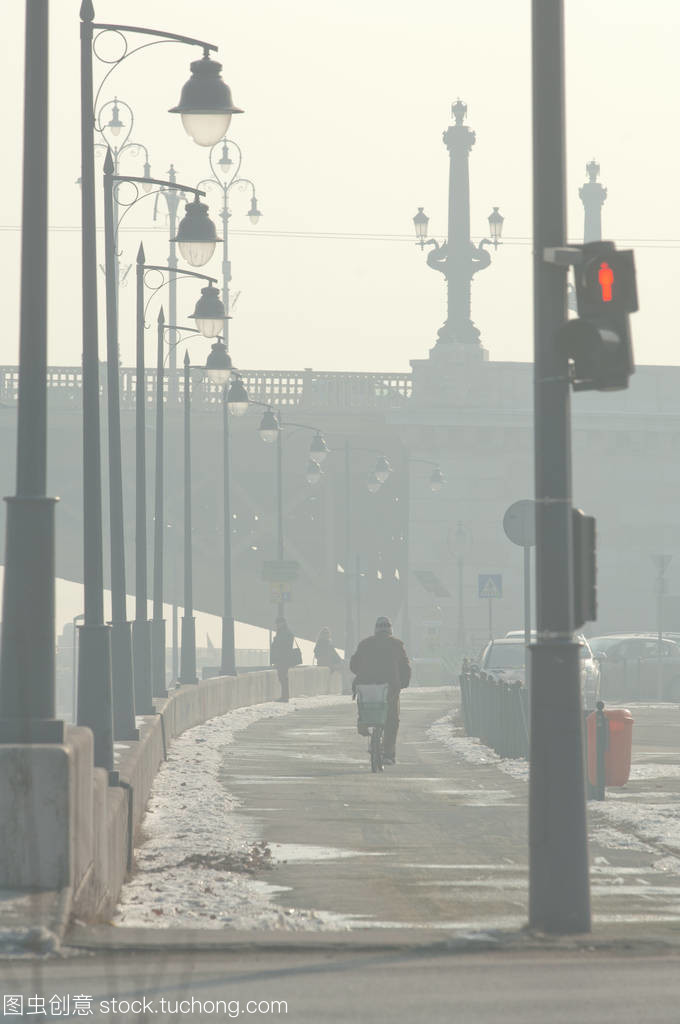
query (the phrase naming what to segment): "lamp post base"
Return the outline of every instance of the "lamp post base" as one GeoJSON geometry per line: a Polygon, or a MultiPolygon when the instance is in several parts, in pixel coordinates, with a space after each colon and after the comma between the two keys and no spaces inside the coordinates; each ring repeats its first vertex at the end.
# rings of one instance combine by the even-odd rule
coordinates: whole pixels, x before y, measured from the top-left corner
{"type": "Polygon", "coordinates": [[[110,629],[107,625],[95,625],[83,624],[79,629],[77,724],[91,729],[94,736],[94,765],[112,772],[114,767],[113,750],[113,728],[110,629]]]}
{"type": "Polygon", "coordinates": [[[132,624],[132,641],[134,680],[135,712],[139,715],[145,715],[156,714],[152,701],[151,658],[151,623],[147,620],[136,620],[132,624]]]}
{"type": "Polygon", "coordinates": [[[151,624],[152,690],[154,698],[167,698],[166,675],[166,656],[165,619],[152,619],[151,624]]]}
{"type": "Polygon", "coordinates": [[[196,672],[195,618],[191,616],[182,616],[181,652],[180,671],[178,679],[180,684],[195,684],[199,682],[196,672]]]}
{"type": "Polygon", "coordinates": [[[65,740],[65,726],[63,720],[53,719],[19,719],[5,718],[0,720],[0,743],[7,744],[41,744],[50,743],[63,744],[65,740]]]}
{"type": "Polygon", "coordinates": [[[115,740],[139,740],[139,733],[135,725],[135,712],[132,649],[131,623],[127,621],[113,621],[112,626],[111,643],[114,732],[115,740]]]}

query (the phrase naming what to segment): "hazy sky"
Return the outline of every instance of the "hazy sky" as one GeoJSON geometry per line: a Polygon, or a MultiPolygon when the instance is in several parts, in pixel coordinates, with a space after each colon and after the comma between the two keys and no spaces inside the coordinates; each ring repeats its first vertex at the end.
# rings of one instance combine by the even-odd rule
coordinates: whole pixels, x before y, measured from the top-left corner
{"type": "MultiPolygon", "coordinates": [[[[246,109],[229,131],[245,150],[243,172],[256,182],[263,217],[258,228],[249,227],[246,193],[232,192],[231,249],[234,292],[240,292],[230,336],[235,362],[243,367],[408,370],[410,358],[425,357],[445,316],[444,278],[428,269],[412,238],[412,216],[421,204],[429,215],[431,232],[441,237],[446,231],[448,155],[441,141],[453,99],[464,98],[478,140],[471,154],[472,230],[475,241],[488,233],[487,216],[495,204],[505,216],[505,243],[473,284],[473,314],[492,359],[529,360],[532,351],[531,262],[530,5],[528,0],[423,0],[232,0],[99,0],[96,19],[159,28],[215,41],[236,104],[246,109]]],[[[604,236],[635,244],[641,309],[632,321],[638,363],[677,363],[676,329],[671,324],[680,262],[680,230],[673,182],[679,178],[677,41],[680,18],[678,0],[566,0],[569,228],[574,241],[582,237],[583,217],[578,192],[588,160],[597,156],[609,194],[603,213],[604,236]]],[[[70,365],[81,362],[79,206],[79,0],[51,0],[51,109],[50,362],[70,365]]],[[[119,95],[133,106],[136,116],[135,139],[149,146],[153,175],[163,176],[172,160],[180,179],[193,184],[207,172],[207,154],[184,134],[178,115],[168,115],[200,50],[165,44],[130,57],[110,78],[101,98],[119,95]]],[[[0,191],[0,269],[5,294],[1,362],[17,362],[24,2],[4,0],[0,84],[4,101],[3,187],[0,191]]],[[[152,227],[153,199],[146,199],[125,221],[137,230],[122,234],[123,264],[131,263],[142,237],[149,261],[166,262],[167,234],[152,227]]],[[[133,280],[121,294],[121,346],[123,363],[133,362],[133,280]]],[[[180,319],[192,311],[198,290],[186,282],[181,286],[180,319]]],[[[141,174],[141,161],[128,156],[124,170],[141,174]]],[[[195,343],[193,359],[205,359],[206,344],[195,343]]],[[[220,276],[219,246],[210,271],[220,276]]]]}

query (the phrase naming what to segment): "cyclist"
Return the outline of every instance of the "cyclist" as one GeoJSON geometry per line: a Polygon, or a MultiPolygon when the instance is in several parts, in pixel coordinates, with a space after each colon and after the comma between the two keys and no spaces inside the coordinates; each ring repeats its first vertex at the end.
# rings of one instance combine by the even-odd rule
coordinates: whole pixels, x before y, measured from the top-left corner
{"type": "Polygon", "coordinates": [[[375,626],[374,635],[361,640],[350,661],[350,668],[356,677],[355,683],[388,683],[388,700],[387,717],[383,737],[383,763],[394,764],[396,760],[395,747],[399,723],[400,690],[409,685],[411,674],[411,666],[403,642],[392,635],[392,624],[387,617],[378,617],[375,626]]]}

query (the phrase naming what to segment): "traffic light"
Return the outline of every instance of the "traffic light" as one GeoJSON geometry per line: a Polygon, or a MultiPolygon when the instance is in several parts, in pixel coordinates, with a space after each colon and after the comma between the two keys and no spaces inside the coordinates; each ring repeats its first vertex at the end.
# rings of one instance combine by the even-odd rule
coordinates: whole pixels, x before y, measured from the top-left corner
{"type": "Polygon", "coordinates": [[[633,252],[629,250],[617,251],[614,243],[598,241],[581,245],[582,259],[574,265],[576,301],[578,319],[570,320],[558,330],[558,344],[563,347],[573,364],[572,384],[575,390],[615,390],[627,388],[634,365],[628,315],[638,309],[636,282],[633,252]]]}

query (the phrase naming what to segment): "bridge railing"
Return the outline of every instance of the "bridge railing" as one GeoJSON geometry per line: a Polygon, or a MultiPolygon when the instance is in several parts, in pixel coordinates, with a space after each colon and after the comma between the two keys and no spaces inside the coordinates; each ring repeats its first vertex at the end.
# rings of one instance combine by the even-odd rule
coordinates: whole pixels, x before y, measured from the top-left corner
{"type": "MultiPolygon", "coordinates": [[[[407,402],[411,395],[412,378],[410,373],[352,373],[305,370],[241,370],[243,381],[252,399],[279,407],[302,408],[399,408],[407,402]]],[[[80,408],[83,373],[80,367],[48,366],[47,382],[50,403],[80,408]]],[[[194,400],[209,405],[219,405],[222,393],[221,386],[211,383],[197,367],[193,372],[192,393],[194,400]]],[[[0,366],[0,403],[7,405],[16,402],[18,394],[18,366],[0,366]]],[[[120,368],[120,393],[122,407],[131,406],[136,401],[137,375],[133,368],[120,368]]],[[[167,370],[164,379],[164,394],[166,402],[180,402],[182,393],[182,370],[167,370]]],[[[151,368],[145,372],[145,391],[149,406],[156,402],[156,370],[151,368]]],[[[103,363],[100,367],[100,388],[103,397],[106,389],[106,368],[103,363]]]]}

